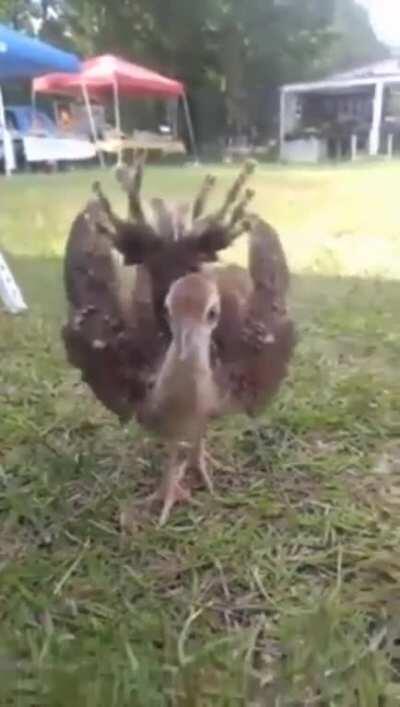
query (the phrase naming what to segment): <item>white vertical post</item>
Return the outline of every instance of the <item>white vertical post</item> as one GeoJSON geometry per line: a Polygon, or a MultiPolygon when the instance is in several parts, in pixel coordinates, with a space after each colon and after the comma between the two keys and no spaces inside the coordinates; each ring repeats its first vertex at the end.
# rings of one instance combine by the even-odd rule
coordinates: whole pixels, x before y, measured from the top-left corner
{"type": "Polygon", "coordinates": [[[358,139],[358,138],[357,134],[352,134],[351,137],[351,161],[355,161],[357,157],[358,139]]]}
{"type": "Polygon", "coordinates": [[[393,133],[389,133],[387,137],[387,156],[390,158],[388,159],[392,159],[393,155],[394,137],[393,133]]]}
{"type": "Polygon", "coordinates": [[[121,119],[118,83],[116,78],[114,78],[113,85],[114,109],[115,120],[115,124],[116,130],[118,134],[119,145],[120,145],[118,152],[118,164],[122,164],[122,152],[121,119]]]}
{"type": "Polygon", "coordinates": [[[118,83],[116,79],[114,79],[113,84],[114,107],[115,125],[117,131],[121,134],[121,119],[119,99],[119,94],[118,83]]]}
{"type": "Polygon", "coordinates": [[[104,156],[102,151],[98,145],[98,137],[97,130],[88,93],[86,84],[82,81],[81,87],[85,105],[89,120],[90,129],[94,143],[101,167],[104,167],[104,156]]]}
{"type": "Polygon", "coordinates": [[[60,123],[59,114],[59,106],[58,101],[54,100],[52,102],[53,115],[54,121],[56,124],[57,128],[58,128],[60,123]]]}
{"type": "Polygon", "coordinates": [[[183,107],[189,135],[189,137],[193,153],[195,163],[197,164],[199,163],[197,146],[195,138],[194,130],[190,112],[189,106],[185,92],[182,96],[183,107]]]}
{"type": "Polygon", "coordinates": [[[4,163],[5,172],[6,176],[11,176],[12,172],[16,168],[14,149],[12,137],[8,129],[7,129],[5,108],[4,103],[2,90],[0,86],[0,124],[2,135],[2,140],[4,163]]]}
{"type": "Polygon", "coordinates": [[[31,102],[33,113],[33,118],[36,125],[37,100],[36,102],[36,92],[32,81],[31,96],[31,102]]]}
{"type": "Polygon", "coordinates": [[[373,114],[369,140],[369,156],[377,156],[379,152],[380,142],[380,134],[382,115],[383,104],[384,88],[385,85],[383,81],[377,81],[375,88],[375,93],[373,103],[373,114]]]}
{"type": "Polygon", "coordinates": [[[283,159],[284,146],[285,126],[286,117],[285,112],[285,100],[286,96],[284,88],[280,88],[280,96],[279,127],[279,151],[280,159],[283,159]]]}
{"type": "Polygon", "coordinates": [[[174,139],[178,139],[178,99],[174,98],[169,102],[167,109],[170,122],[171,120],[173,135],[174,139]]]}

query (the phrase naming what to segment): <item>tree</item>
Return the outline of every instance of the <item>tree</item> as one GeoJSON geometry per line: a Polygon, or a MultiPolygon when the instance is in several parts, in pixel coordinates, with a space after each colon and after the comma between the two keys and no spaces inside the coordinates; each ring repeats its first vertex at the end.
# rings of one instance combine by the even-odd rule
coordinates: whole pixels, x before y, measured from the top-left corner
{"type": "Polygon", "coordinates": [[[334,7],[334,16],[333,20],[336,33],[336,40],[326,58],[326,68],[337,70],[350,69],[354,67],[387,58],[390,54],[389,49],[378,40],[371,26],[367,10],[354,0],[335,0],[334,7]]]}
{"type": "Polygon", "coordinates": [[[255,118],[252,114],[252,96],[256,95],[262,96],[267,84],[278,85],[286,81],[315,73],[315,66],[333,38],[325,12],[321,12],[321,3],[315,0],[235,0],[218,0],[215,24],[219,61],[219,70],[223,78],[225,90],[228,122],[235,132],[243,132],[255,118]]]}
{"type": "Polygon", "coordinates": [[[366,13],[355,0],[200,0],[83,0],[0,0],[0,17],[10,19],[15,26],[31,31],[37,27],[41,36],[61,46],[77,49],[85,56],[103,52],[117,53],[183,79],[192,95],[205,90],[224,97],[227,124],[233,132],[243,132],[264,110],[266,88],[272,90],[281,84],[290,81],[311,79],[338,70],[384,57],[387,53],[375,36],[366,13]]]}
{"type": "Polygon", "coordinates": [[[66,19],[66,6],[63,0],[0,0],[0,20],[7,22],[12,25],[14,29],[26,32],[27,34],[38,35],[42,38],[49,41],[62,48],[73,49],[75,46],[73,39],[68,35],[68,23],[66,19]]]}

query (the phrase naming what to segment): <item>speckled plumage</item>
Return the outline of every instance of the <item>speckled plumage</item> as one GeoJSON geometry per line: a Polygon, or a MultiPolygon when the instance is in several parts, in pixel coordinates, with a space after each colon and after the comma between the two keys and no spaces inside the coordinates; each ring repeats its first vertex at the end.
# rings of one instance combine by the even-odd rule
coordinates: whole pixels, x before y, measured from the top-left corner
{"type": "MultiPolygon", "coordinates": [[[[206,179],[192,207],[169,208],[162,200],[153,201],[153,215],[150,219],[140,199],[141,165],[132,174],[120,174],[119,178],[128,195],[130,221],[117,218],[97,184],[97,196],[76,219],[72,227],[65,258],[65,280],[69,309],[68,320],[62,331],[69,362],[81,370],[83,378],[106,407],[124,419],[135,416],[139,423],[160,434],[174,445],[184,442],[198,450],[198,464],[205,482],[211,486],[205,467],[202,440],[209,418],[236,412],[257,413],[277,391],[286,374],[295,342],[294,327],[286,309],[289,274],[283,250],[276,232],[258,217],[246,214],[251,192],[240,193],[252,170],[247,166],[229,191],[222,207],[210,216],[204,216],[205,202],[213,185],[211,177],[206,179]],[[190,371],[174,352],[177,334],[168,323],[165,310],[168,293],[174,291],[177,281],[183,281],[185,297],[174,312],[175,321],[188,319],[203,331],[208,348],[207,356],[190,371]],[[229,245],[243,227],[244,219],[249,236],[249,268],[211,266],[220,250],[229,245]],[[195,282],[207,288],[208,280],[218,294],[218,320],[207,338],[196,299],[195,282]],[[173,362],[165,379],[169,359],[173,362]]],[[[184,493],[173,473],[177,455],[172,454],[165,489],[163,520],[167,517],[172,503],[184,493]]]]}

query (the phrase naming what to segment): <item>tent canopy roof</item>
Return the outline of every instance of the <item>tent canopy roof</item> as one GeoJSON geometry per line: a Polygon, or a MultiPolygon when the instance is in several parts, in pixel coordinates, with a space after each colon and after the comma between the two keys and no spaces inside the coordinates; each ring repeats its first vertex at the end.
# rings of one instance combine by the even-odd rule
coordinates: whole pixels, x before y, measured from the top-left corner
{"type": "Polygon", "coordinates": [[[82,71],[78,74],[73,76],[64,74],[51,74],[34,80],[34,91],[45,93],[56,93],[68,95],[75,95],[84,85],[90,94],[98,94],[108,90],[115,85],[123,95],[142,95],[181,96],[184,92],[184,87],[181,82],[165,77],[144,67],[126,61],[111,55],[104,55],[83,62],[82,71]]]}
{"type": "Polygon", "coordinates": [[[0,81],[18,78],[30,78],[44,74],[50,71],[77,72],[81,70],[81,63],[75,55],[62,51],[36,39],[24,35],[0,24],[0,81]]]}

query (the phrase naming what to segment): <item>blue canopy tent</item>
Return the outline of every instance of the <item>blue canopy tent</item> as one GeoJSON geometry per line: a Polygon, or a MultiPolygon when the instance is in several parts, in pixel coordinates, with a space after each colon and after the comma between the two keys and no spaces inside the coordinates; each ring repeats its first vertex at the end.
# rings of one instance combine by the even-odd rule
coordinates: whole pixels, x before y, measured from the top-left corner
{"type": "Polygon", "coordinates": [[[80,71],[81,67],[80,61],[75,55],[62,51],[36,39],[23,35],[0,24],[0,80],[20,78],[32,78],[50,72],[76,73],[80,71]]]}
{"type": "MultiPolygon", "coordinates": [[[[42,75],[51,71],[72,73],[79,72],[81,67],[79,59],[75,56],[52,47],[40,41],[23,35],[0,24],[0,129],[2,129],[2,137],[5,168],[6,174],[10,175],[15,165],[12,137],[7,128],[4,104],[1,83],[18,79],[28,79],[42,75]]],[[[22,312],[27,309],[21,293],[4,259],[0,252],[0,297],[7,311],[14,313],[22,312]]]]}
{"type": "MultiPolygon", "coordinates": [[[[51,72],[76,73],[81,70],[80,60],[73,54],[62,51],[36,39],[26,36],[0,24],[0,83],[17,79],[30,79],[51,72]]],[[[13,147],[11,137],[7,130],[2,90],[0,86],[0,127],[2,127],[5,164],[5,170],[8,175],[12,171],[14,163],[13,147]]]]}

